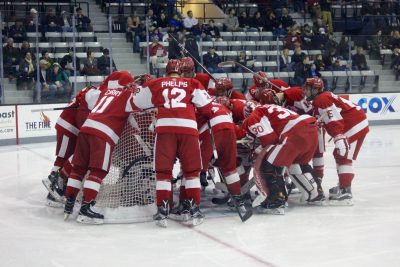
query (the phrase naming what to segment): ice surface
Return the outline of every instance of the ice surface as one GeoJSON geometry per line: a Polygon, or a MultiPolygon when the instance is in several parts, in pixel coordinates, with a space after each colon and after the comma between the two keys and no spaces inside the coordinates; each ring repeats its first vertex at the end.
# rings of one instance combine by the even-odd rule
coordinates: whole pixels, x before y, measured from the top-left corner
{"type": "MultiPolygon", "coordinates": [[[[167,229],[160,229],[152,223],[130,224],[116,224],[97,226],[84,226],[73,221],[63,222],[61,209],[44,207],[46,191],[41,182],[42,177],[48,175],[53,159],[55,143],[0,147],[1,176],[0,193],[0,267],[95,266],[175,266],[205,267],[210,266],[319,266],[361,266],[400,266],[400,209],[399,202],[400,176],[400,126],[375,126],[367,137],[358,160],[355,164],[356,176],[353,186],[355,207],[318,207],[300,206],[292,203],[285,216],[260,215],[256,214],[243,225],[234,213],[224,213],[225,216],[209,215],[203,224],[195,228],[186,228],[171,220],[167,229]]],[[[326,158],[326,173],[323,185],[326,191],[337,183],[330,143],[326,158]]]]}

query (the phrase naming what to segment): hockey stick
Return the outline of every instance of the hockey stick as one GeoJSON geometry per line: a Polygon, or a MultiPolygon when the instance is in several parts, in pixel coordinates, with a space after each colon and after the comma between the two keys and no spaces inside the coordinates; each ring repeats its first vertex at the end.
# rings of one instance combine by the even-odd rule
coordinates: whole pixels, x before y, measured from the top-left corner
{"type": "Polygon", "coordinates": [[[236,66],[240,67],[258,77],[265,82],[271,86],[276,88],[277,89],[282,92],[283,90],[283,89],[276,85],[272,83],[264,77],[260,76],[260,75],[249,68],[245,66],[240,63],[233,61],[226,61],[218,64],[218,67],[231,66],[236,66]]]}
{"type": "Polygon", "coordinates": [[[69,106],[65,107],[54,108],[36,109],[32,109],[31,112],[36,112],[51,111],[65,110],[70,109],[76,109],[79,107],[77,106],[69,106]]]}

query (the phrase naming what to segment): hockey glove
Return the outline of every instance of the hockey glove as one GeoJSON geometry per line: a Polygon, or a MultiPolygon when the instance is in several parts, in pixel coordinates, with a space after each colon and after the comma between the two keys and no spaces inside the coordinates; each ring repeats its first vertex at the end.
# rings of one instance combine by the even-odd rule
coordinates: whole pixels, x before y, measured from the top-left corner
{"type": "Polygon", "coordinates": [[[348,152],[350,148],[347,137],[341,134],[335,136],[334,139],[336,154],[344,158],[347,157],[348,152]]]}

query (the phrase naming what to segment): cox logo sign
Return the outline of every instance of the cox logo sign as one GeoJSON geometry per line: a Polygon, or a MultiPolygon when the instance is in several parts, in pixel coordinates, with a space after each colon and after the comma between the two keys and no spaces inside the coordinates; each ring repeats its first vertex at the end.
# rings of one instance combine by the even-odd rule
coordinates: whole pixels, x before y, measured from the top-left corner
{"type": "Polygon", "coordinates": [[[382,115],[387,113],[388,112],[396,112],[392,105],[396,98],[396,96],[391,96],[389,97],[382,97],[362,98],[358,101],[358,105],[363,109],[365,113],[371,112],[374,113],[381,113],[382,115]]]}

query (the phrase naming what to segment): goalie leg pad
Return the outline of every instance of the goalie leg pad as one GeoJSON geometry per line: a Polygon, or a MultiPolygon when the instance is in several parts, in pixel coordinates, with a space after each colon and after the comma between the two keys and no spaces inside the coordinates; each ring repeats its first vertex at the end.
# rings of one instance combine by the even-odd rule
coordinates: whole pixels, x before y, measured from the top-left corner
{"type": "Polygon", "coordinates": [[[318,195],[318,189],[317,184],[314,179],[310,171],[309,170],[313,169],[308,165],[304,165],[302,168],[299,164],[292,164],[289,169],[289,172],[293,179],[292,180],[293,182],[305,196],[305,200],[309,201],[317,197],[318,195]],[[303,172],[303,170],[307,171],[309,172],[303,172]]]}
{"type": "Polygon", "coordinates": [[[285,196],[286,189],[285,188],[285,184],[283,179],[282,172],[283,168],[275,166],[268,162],[268,161],[264,160],[261,166],[261,168],[260,172],[268,187],[271,196],[274,196],[282,192],[285,196]]]}

